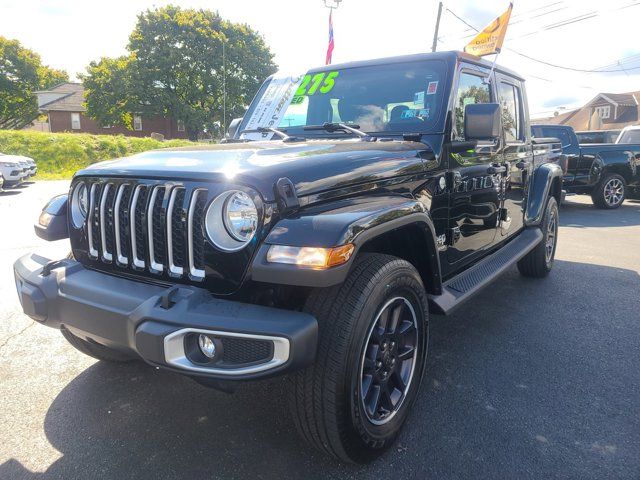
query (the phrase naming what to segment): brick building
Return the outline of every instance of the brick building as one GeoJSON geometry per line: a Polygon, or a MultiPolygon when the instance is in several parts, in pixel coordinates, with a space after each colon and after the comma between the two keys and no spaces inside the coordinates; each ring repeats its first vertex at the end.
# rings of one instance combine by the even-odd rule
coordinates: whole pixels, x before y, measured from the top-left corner
{"type": "Polygon", "coordinates": [[[84,86],[79,83],[62,83],[50,89],[36,92],[40,111],[48,116],[49,132],[70,132],[100,134],[121,134],[129,136],[144,137],[149,136],[153,133],[161,134],[167,139],[181,138],[186,140],[187,136],[183,123],[169,118],[160,117],[146,118],[134,114],[133,121],[133,131],[120,126],[112,126],[102,127],[94,120],[86,116],[84,104],[84,86]]]}

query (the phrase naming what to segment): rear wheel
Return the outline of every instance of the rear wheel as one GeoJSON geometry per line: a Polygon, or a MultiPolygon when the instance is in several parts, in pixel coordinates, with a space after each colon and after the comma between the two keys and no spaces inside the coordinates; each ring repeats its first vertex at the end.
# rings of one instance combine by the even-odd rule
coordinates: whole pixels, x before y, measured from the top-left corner
{"type": "Polygon", "coordinates": [[[91,356],[99,360],[119,363],[133,360],[133,357],[117,350],[112,349],[97,343],[88,341],[78,337],[65,328],[61,328],[61,333],[72,346],[84,354],[91,356]]]}
{"type": "Polygon", "coordinates": [[[619,207],[624,201],[626,197],[626,184],[625,180],[621,175],[615,174],[609,174],[602,179],[594,188],[592,195],[592,200],[595,206],[602,209],[614,209],[619,207]]]}
{"type": "Polygon", "coordinates": [[[428,313],[427,298],[419,274],[409,262],[387,255],[367,254],[359,258],[348,278],[342,285],[314,291],[307,301],[306,310],[315,316],[319,323],[319,340],[317,358],[314,365],[291,376],[290,399],[294,421],[301,435],[313,446],[341,460],[360,463],[374,459],[393,443],[407,418],[411,407],[417,395],[424,371],[428,339],[428,313]]]}
{"type": "Polygon", "coordinates": [[[517,265],[520,272],[523,276],[539,278],[546,277],[553,267],[557,243],[559,223],[559,216],[557,202],[554,197],[549,197],[547,203],[542,225],[543,239],[538,245],[519,261],[517,265]]]}

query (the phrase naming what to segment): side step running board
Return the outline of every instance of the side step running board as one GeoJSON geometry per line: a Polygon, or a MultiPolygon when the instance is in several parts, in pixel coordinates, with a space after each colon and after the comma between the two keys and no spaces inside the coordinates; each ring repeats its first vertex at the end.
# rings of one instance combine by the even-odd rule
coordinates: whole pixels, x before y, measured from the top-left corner
{"type": "Polygon", "coordinates": [[[443,286],[443,293],[439,295],[430,295],[429,299],[435,313],[449,314],[467,299],[472,296],[517,262],[533,249],[543,238],[542,231],[536,227],[526,229],[514,239],[501,248],[478,263],[449,280],[443,286]]]}

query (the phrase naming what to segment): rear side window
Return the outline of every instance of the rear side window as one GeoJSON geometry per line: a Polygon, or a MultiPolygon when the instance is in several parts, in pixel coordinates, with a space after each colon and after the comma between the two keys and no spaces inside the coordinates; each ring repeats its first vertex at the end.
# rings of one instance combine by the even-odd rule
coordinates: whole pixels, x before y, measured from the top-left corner
{"type": "Polygon", "coordinates": [[[505,138],[507,142],[519,141],[524,139],[521,110],[520,91],[518,87],[510,84],[501,82],[499,85],[498,94],[502,112],[502,121],[505,134],[505,138]]]}
{"type": "Polygon", "coordinates": [[[455,104],[455,139],[462,140],[464,135],[464,111],[467,104],[488,103],[491,101],[490,87],[489,83],[485,83],[484,77],[465,72],[462,72],[460,76],[457,94],[455,104]]]}
{"type": "Polygon", "coordinates": [[[572,141],[567,129],[550,127],[541,127],[537,126],[532,128],[532,132],[534,136],[540,138],[544,137],[551,138],[556,138],[560,140],[564,149],[565,148],[571,145],[572,141]]]}

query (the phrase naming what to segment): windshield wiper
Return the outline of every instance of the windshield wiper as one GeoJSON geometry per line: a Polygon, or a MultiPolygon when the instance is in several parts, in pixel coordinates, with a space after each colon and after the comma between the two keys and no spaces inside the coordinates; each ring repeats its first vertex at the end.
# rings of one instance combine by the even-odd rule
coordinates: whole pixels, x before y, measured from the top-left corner
{"type": "Polygon", "coordinates": [[[321,125],[310,125],[303,128],[305,130],[323,130],[332,133],[336,132],[340,132],[350,133],[358,136],[364,141],[373,141],[377,138],[369,135],[363,131],[359,130],[360,126],[355,124],[348,125],[343,123],[333,122],[328,122],[321,125]]]}
{"type": "Polygon", "coordinates": [[[288,135],[283,131],[275,128],[269,127],[257,127],[256,129],[252,129],[242,130],[239,134],[248,133],[272,133],[276,135],[281,138],[283,142],[303,141],[304,138],[297,137],[293,137],[288,135]]]}

